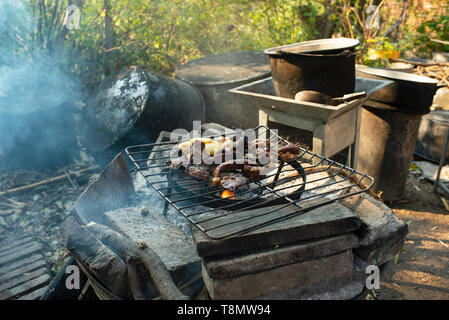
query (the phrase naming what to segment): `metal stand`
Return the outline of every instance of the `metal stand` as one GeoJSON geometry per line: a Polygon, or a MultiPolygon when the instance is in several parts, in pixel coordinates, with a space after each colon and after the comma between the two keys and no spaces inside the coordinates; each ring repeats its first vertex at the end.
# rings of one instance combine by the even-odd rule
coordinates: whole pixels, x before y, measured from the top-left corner
{"type": "Polygon", "coordinates": [[[440,176],[441,170],[445,162],[447,148],[449,143],[449,132],[448,130],[446,137],[444,145],[440,159],[437,175],[434,186],[434,192],[436,192],[439,186],[446,194],[449,194],[449,190],[440,180],[440,176]]]}
{"type": "Polygon", "coordinates": [[[336,117],[329,121],[318,120],[310,117],[291,114],[287,114],[275,111],[267,108],[259,107],[259,125],[268,126],[268,121],[270,121],[296,128],[312,132],[313,134],[313,147],[312,152],[329,158],[349,146],[348,155],[348,165],[355,169],[355,159],[351,157],[353,146],[356,151],[357,148],[358,138],[358,131],[357,120],[359,116],[361,104],[351,110],[336,117]]]}

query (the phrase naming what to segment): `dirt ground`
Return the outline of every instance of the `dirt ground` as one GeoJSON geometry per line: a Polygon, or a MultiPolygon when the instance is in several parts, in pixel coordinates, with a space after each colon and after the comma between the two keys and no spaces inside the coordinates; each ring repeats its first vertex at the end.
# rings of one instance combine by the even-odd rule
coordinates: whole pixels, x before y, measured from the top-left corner
{"type": "Polygon", "coordinates": [[[404,246],[396,262],[391,261],[381,280],[380,299],[385,300],[401,300],[405,299],[424,300],[449,300],[449,213],[444,206],[441,198],[449,199],[449,196],[440,191],[437,193],[433,193],[433,183],[410,174],[403,200],[388,204],[393,210],[398,218],[409,224],[409,233],[406,238],[404,246]]]}

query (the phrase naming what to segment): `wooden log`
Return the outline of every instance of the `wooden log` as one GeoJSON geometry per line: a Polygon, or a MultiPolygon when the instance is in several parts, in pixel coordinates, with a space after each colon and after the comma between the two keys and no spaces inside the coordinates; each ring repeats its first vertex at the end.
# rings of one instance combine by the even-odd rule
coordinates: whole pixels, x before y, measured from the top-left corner
{"type": "Polygon", "coordinates": [[[111,292],[120,297],[126,297],[128,293],[128,287],[126,275],[126,265],[124,261],[107,247],[83,226],[79,226],[70,230],[66,246],[67,248],[74,257],[88,267],[90,272],[108,288],[111,292]]]}
{"type": "Polygon", "coordinates": [[[112,230],[105,226],[95,223],[90,223],[86,228],[101,240],[101,241],[117,250],[120,256],[125,257],[127,261],[138,261],[144,264],[150,275],[157,287],[163,299],[170,300],[186,300],[189,298],[181,293],[173,281],[166,267],[160,258],[150,247],[145,244],[138,245],[134,243],[129,239],[117,232],[112,230]]]}

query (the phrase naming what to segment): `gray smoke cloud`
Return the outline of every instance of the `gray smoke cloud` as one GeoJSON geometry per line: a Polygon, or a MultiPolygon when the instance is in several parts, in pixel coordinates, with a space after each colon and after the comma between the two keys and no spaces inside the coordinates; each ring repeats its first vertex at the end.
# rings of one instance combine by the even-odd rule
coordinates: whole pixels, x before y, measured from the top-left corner
{"type": "Polygon", "coordinates": [[[71,157],[73,149],[77,147],[74,143],[73,120],[73,102],[77,100],[78,88],[78,82],[60,69],[61,62],[46,49],[33,49],[32,39],[33,25],[33,17],[26,3],[22,0],[0,0],[0,164],[7,166],[11,164],[16,167],[40,167],[45,168],[47,164],[53,165],[62,163],[62,158],[71,157]]]}

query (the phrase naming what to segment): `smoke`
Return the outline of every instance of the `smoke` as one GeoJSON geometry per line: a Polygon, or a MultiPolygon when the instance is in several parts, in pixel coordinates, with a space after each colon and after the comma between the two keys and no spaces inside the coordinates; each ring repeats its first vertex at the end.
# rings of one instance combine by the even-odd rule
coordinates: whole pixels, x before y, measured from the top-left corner
{"type": "Polygon", "coordinates": [[[73,158],[77,148],[75,137],[73,114],[73,103],[77,100],[79,83],[61,69],[61,61],[41,46],[37,49],[32,39],[34,19],[29,8],[23,0],[0,0],[0,165],[7,167],[40,168],[53,167],[57,165],[62,165],[73,158]]]}

